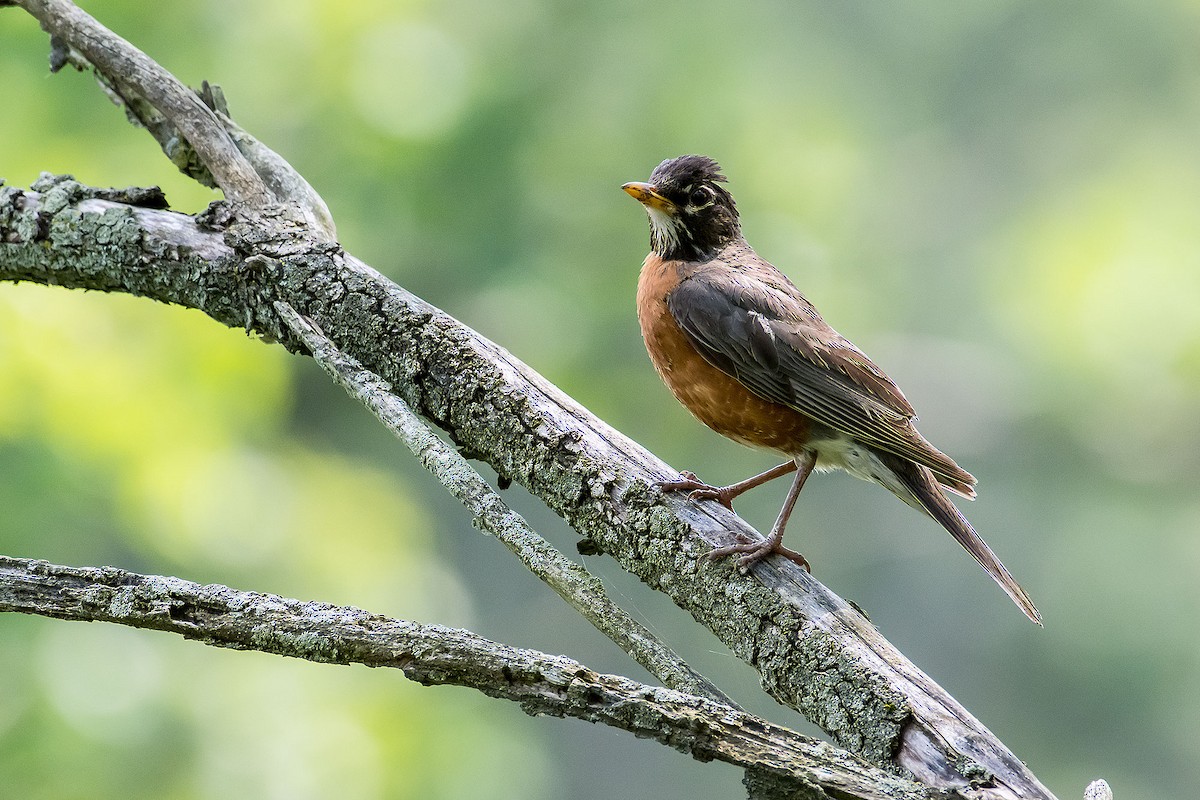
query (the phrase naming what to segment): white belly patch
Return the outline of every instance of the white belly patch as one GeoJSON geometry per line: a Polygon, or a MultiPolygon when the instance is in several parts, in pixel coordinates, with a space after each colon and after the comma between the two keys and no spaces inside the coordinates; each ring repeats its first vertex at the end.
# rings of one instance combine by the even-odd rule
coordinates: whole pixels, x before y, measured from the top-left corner
{"type": "Polygon", "coordinates": [[[848,437],[811,441],[808,446],[817,453],[816,469],[820,471],[840,469],[860,479],[880,484],[912,506],[921,507],[908,489],[871,449],[848,437]]]}

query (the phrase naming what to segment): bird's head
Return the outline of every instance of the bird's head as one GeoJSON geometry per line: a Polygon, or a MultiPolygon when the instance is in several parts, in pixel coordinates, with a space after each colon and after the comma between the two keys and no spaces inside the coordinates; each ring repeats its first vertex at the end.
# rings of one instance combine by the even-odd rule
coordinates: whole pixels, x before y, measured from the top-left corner
{"type": "Polygon", "coordinates": [[[726,245],[740,236],[740,224],[734,200],[722,184],[726,181],[716,161],[702,155],[687,155],[663,161],[653,172],[649,182],[633,182],[624,184],[622,189],[643,204],[650,219],[651,249],[665,260],[705,261],[710,259],[726,245]]]}

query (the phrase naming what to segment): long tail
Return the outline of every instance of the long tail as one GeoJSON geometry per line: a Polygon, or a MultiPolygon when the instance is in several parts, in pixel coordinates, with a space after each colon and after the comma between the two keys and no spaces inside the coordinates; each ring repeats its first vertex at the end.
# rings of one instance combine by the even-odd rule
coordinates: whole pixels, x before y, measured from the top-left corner
{"type": "Polygon", "coordinates": [[[880,457],[890,469],[900,486],[884,485],[907,503],[922,510],[942,525],[975,559],[1026,615],[1030,620],[1041,626],[1041,616],[1028,595],[955,505],[943,493],[938,483],[928,468],[895,456],[880,453],[880,457]]]}

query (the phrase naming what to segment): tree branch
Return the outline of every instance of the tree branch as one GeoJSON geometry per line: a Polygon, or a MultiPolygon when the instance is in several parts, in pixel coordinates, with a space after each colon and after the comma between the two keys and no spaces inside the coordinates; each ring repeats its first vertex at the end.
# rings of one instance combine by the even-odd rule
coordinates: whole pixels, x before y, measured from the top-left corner
{"type": "Polygon", "coordinates": [[[317,323],[341,350],[387,381],[404,401],[444,429],[461,448],[523,484],[623,566],[669,596],[761,672],[764,688],[780,701],[803,712],[842,745],[876,763],[898,765],[934,787],[969,789],[978,797],[1053,797],[1000,742],[942,689],[904,658],[855,610],[805,572],[773,558],[744,575],[697,557],[708,547],[731,542],[736,534],[758,535],[739,518],[715,503],[693,504],[650,489],[652,482],[674,476],[674,470],[593,416],[513,356],[333,246],[299,239],[293,222],[284,217],[238,220],[220,205],[199,218],[123,204],[68,179],[45,177],[34,185],[40,192],[0,188],[0,278],[130,293],[197,308],[228,325],[252,327],[295,350],[300,348],[270,304],[281,299],[317,323]]]}
{"type": "Polygon", "coordinates": [[[492,697],[517,702],[527,714],[571,717],[618,728],[669,746],[702,761],[719,760],[790,781],[796,797],[874,800],[931,800],[936,796],[916,783],[895,776],[828,745],[721,704],[673,690],[649,686],[618,676],[598,673],[571,659],[493,642],[464,630],[387,618],[356,609],[237,590],[218,585],[201,585],[172,577],[148,576],[111,568],[75,568],[0,556],[0,610],[82,621],[99,621],[169,632],[213,646],[258,651],[323,663],[398,668],[411,680],[427,685],[454,685],[474,688],[492,697]]]}
{"type": "MultiPolygon", "coordinates": [[[[146,54],[102,25],[68,0],[16,0],[18,4],[39,21],[44,29],[60,42],[77,51],[105,77],[132,113],[142,101],[164,116],[192,148],[229,200],[255,208],[275,201],[274,197],[222,127],[213,111],[193,92],[146,54]]],[[[155,126],[147,124],[174,162],[179,163],[171,141],[171,132],[154,130],[155,126]]],[[[181,166],[187,175],[195,174],[181,166]]]]}
{"type": "MultiPolygon", "coordinates": [[[[652,483],[677,475],[666,464],[596,418],[509,353],[388,280],[282,210],[219,204],[195,218],[139,205],[141,194],[90,189],[68,179],[44,177],[29,191],[0,188],[0,278],[126,292],[200,309],[222,323],[254,330],[296,351],[303,348],[274,310],[278,300],[314,321],[344,353],[384,380],[415,411],[443,429],[470,456],[490,463],[503,478],[518,480],[586,537],[592,550],[607,553],[649,585],[663,591],[761,673],[764,688],[779,701],[801,711],[843,745],[875,763],[908,771],[925,784],[979,798],[1053,798],[1023,764],[949,695],[896,651],[857,611],[790,562],[769,558],[744,575],[698,557],[709,547],[732,543],[737,535],[758,536],[741,519],[714,503],[696,504],[657,493],[652,483]]],[[[55,33],[86,52],[88,28],[65,27],[55,33]]],[[[70,5],[60,0],[21,0],[33,10],[70,5]]],[[[106,46],[133,49],[118,38],[106,46]]],[[[217,124],[211,116],[200,115],[200,125],[217,124]]]]}
{"type": "Polygon", "coordinates": [[[538,535],[519,514],[511,509],[462,456],[436,436],[380,378],[343,353],[310,322],[285,303],[277,302],[274,306],[291,331],[301,339],[319,365],[354,398],[363,404],[417,456],[420,463],[475,515],[476,525],[495,536],[532,571],[600,631],[610,638],[666,686],[736,708],[736,704],[609,598],[601,582],[538,535]]]}

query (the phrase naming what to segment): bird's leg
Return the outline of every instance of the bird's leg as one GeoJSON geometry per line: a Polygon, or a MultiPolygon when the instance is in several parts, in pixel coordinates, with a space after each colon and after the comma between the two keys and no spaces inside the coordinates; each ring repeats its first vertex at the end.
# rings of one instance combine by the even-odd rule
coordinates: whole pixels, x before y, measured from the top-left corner
{"type": "Polygon", "coordinates": [[[784,531],[800,492],[807,478],[815,468],[816,454],[809,451],[796,457],[792,465],[797,472],[778,517],[768,537],[763,541],[742,543],[717,548],[705,554],[711,559],[721,558],[737,553],[743,554],[737,561],[738,568],[745,570],[772,553],[778,553],[811,571],[809,562],[799,553],[781,545],[784,531]]]}
{"type": "Polygon", "coordinates": [[[689,491],[688,498],[695,501],[706,500],[714,500],[732,511],[732,499],[749,490],[795,470],[797,466],[796,461],[789,461],[755,476],[725,487],[715,487],[700,481],[694,473],[687,471],[681,472],[680,479],[673,481],[657,482],[655,485],[664,491],[689,491]]]}

